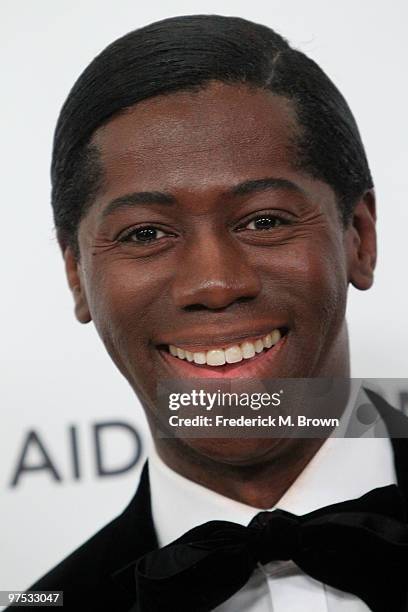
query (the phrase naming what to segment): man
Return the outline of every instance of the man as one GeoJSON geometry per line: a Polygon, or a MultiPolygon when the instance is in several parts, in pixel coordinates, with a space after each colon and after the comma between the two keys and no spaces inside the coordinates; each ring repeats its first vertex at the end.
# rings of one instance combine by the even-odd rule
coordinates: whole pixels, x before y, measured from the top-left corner
{"type": "MultiPolygon", "coordinates": [[[[362,291],[371,287],[376,258],[375,201],[371,175],[355,121],[343,97],[319,67],[270,29],[235,17],[191,16],[164,20],[128,34],[105,49],[80,76],[63,107],[56,130],[52,170],[54,217],[79,322],[93,321],[110,356],[140,398],[153,433],[163,425],[157,390],[163,379],[348,379],[350,372],[345,310],[349,283],[362,291]]],[[[63,590],[66,610],[205,610],[262,612],[268,610],[406,610],[406,588],[396,590],[405,553],[406,442],[389,438],[355,439],[281,437],[191,438],[159,436],[135,496],[126,511],[32,587],[38,590],[63,590]],[[157,551],[185,534],[173,547],[157,551]]],[[[369,394],[392,436],[407,430],[406,422],[375,394],[369,394]]]]}

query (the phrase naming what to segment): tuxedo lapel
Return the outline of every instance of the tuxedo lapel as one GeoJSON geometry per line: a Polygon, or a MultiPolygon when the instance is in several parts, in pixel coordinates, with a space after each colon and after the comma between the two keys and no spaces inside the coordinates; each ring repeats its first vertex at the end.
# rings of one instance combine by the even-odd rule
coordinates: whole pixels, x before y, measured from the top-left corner
{"type": "Polygon", "coordinates": [[[404,500],[404,506],[406,510],[406,521],[408,518],[408,418],[400,411],[394,408],[384,400],[385,399],[370,389],[365,388],[365,391],[379,413],[385,424],[392,444],[394,456],[394,463],[399,489],[404,500]]]}
{"type": "Polygon", "coordinates": [[[152,519],[150,496],[150,490],[148,474],[147,460],[142,471],[140,482],[135,495],[123,513],[121,519],[121,529],[119,541],[111,542],[110,554],[117,555],[116,569],[111,574],[112,579],[122,593],[123,600],[128,606],[120,609],[137,611],[136,603],[134,604],[136,593],[135,576],[134,572],[135,566],[135,560],[158,547],[158,543],[152,519]]]}

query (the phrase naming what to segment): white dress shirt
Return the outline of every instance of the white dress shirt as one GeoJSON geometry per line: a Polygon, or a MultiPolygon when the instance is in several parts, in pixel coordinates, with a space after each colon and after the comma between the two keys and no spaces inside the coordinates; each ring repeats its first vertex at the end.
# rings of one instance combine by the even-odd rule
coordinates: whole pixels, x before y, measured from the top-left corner
{"type": "MultiPolygon", "coordinates": [[[[295,481],[271,510],[278,508],[300,515],[331,504],[358,497],[375,488],[396,483],[391,443],[388,438],[342,438],[333,436],[328,438],[295,481]]],[[[259,564],[246,584],[229,599],[215,609],[219,612],[364,612],[370,609],[359,598],[328,586],[310,577],[291,561],[273,561],[263,566],[259,564]]],[[[194,527],[212,520],[227,520],[246,526],[256,514],[262,510],[230,499],[187,479],[169,468],[152,447],[149,457],[149,471],[153,520],[160,547],[166,545],[194,527]]],[[[344,418],[339,426],[344,426],[344,418]]]]}

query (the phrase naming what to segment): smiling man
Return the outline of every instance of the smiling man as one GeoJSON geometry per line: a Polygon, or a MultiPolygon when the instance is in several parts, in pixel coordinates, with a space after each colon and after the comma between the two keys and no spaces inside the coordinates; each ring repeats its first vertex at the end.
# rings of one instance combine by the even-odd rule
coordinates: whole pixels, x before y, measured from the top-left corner
{"type": "MultiPolygon", "coordinates": [[[[347,379],[351,373],[345,312],[349,284],[363,291],[371,287],[376,258],[375,203],[372,180],[357,126],[343,97],[318,66],[269,28],[234,17],[192,16],[164,20],[128,34],[105,49],[79,77],[61,112],[55,135],[52,172],[55,223],[79,322],[93,322],[110,356],[141,400],[153,433],[163,422],[156,389],[164,379],[198,380],[347,379]]],[[[157,437],[134,499],[122,514],[32,587],[44,590],[63,590],[66,609],[108,610],[257,612],[406,609],[406,592],[394,588],[403,549],[396,551],[383,529],[405,534],[402,473],[406,456],[394,440],[310,437],[184,438],[169,435],[157,437]],[[389,586],[380,588],[377,573],[389,586]]],[[[397,416],[374,393],[371,397],[388,426],[401,426],[397,416]]]]}

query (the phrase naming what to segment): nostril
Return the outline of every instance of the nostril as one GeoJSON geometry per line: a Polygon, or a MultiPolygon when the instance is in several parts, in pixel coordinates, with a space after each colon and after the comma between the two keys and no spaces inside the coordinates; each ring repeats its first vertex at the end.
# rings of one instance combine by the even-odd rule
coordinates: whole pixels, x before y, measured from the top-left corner
{"type": "Polygon", "coordinates": [[[254,297],[239,297],[224,305],[220,306],[212,305],[209,302],[208,304],[198,303],[186,305],[182,308],[187,312],[207,311],[209,310],[213,312],[223,312],[237,304],[245,304],[253,301],[254,297]]]}
{"type": "Polygon", "coordinates": [[[213,307],[207,306],[203,304],[191,304],[193,305],[188,305],[183,308],[186,312],[190,312],[205,311],[211,310],[213,312],[223,312],[228,309],[230,305],[219,307],[213,307]]]}
{"type": "Polygon", "coordinates": [[[193,312],[205,310],[208,310],[208,307],[202,304],[190,304],[192,305],[188,305],[184,306],[183,310],[184,310],[187,312],[193,312]]]}
{"type": "Polygon", "coordinates": [[[225,274],[217,273],[216,275],[209,262],[204,268],[205,261],[202,265],[203,269],[200,275],[194,272],[184,271],[176,278],[172,285],[172,294],[175,305],[188,311],[199,311],[204,309],[221,312],[228,307],[236,304],[244,303],[257,297],[260,291],[260,281],[256,274],[247,272],[245,276],[241,273],[227,279],[225,274]]]}

